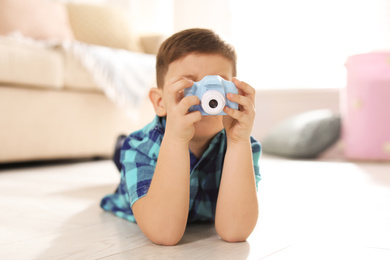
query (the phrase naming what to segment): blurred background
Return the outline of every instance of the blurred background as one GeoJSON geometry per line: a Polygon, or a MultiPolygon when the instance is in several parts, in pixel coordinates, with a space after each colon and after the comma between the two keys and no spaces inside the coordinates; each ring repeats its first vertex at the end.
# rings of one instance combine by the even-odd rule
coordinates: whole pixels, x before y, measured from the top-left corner
{"type": "Polygon", "coordinates": [[[107,0],[106,2],[118,5],[128,10],[129,16],[134,22],[134,29],[140,33],[163,33],[168,35],[186,28],[197,27],[212,28],[224,37],[235,46],[239,55],[239,75],[258,88],[340,88],[346,85],[346,74],[344,65],[348,56],[355,54],[390,49],[390,0],[296,0],[292,1],[288,0],[200,0],[196,1],[186,0],[107,0]]]}
{"type": "MultiPolygon", "coordinates": [[[[238,78],[247,82],[257,89],[256,100],[257,112],[253,135],[262,142],[275,133],[274,128],[290,118],[309,111],[328,110],[328,116],[321,114],[285,125],[282,132],[288,136],[296,136],[302,144],[301,136],[311,137],[314,130],[331,135],[327,145],[310,157],[316,157],[332,147],[336,147],[334,155],[339,158],[345,149],[355,150],[354,142],[376,135],[375,142],[361,146],[366,152],[348,157],[364,159],[390,159],[390,108],[388,104],[390,99],[390,0],[196,0],[0,0],[0,163],[55,159],[110,157],[117,135],[128,134],[149,122],[155,114],[146,99],[148,89],[154,85],[154,56],[161,42],[170,35],[186,28],[199,27],[212,29],[235,46],[238,54],[238,78]],[[350,140],[345,144],[340,136],[350,140]],[[130,109],[122,103],[131,104],[130,109]],[[130,85],[130,90],[121,87],[130,85]]],[[[317,139],[304,138],[305,145],[316,143],[317,139]]],[[[287,142],[277,144],[286,147],[287,142]]],[[[276,135],[276,139],[282,140],[281,136],[276,135]]]]}

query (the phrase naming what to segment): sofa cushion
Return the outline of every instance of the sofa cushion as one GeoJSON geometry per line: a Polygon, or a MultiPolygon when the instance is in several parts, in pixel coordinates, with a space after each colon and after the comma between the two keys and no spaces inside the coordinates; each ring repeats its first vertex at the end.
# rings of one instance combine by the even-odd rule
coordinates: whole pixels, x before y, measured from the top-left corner
{"type": "Polygon", "coordinates": [[[62,4],[44,0],[0,0],[0,34],[3,35],[16,31],[22,33],[23,35],[37,39],[56,39],[60,40],[65,39],[73,39],[73,34],[68,20],[67,11],[64,5],[62,4]]]}
{"type": "Polygon", "coordinates": [[[129,20],[126,13],[117,7],[106,5],[81,4],[69,3],[67,5],[70,23],[76,39],[79,41],[95,45],[100,45],[113,48],[119,48],[134,51],[143,51],[136,36],[132,31],[129,20]]]}
{"type": "Polygon", "coordinates": [[[40,46],[32,44],[25,44],[9,37],[0,37],[0,83],[8,83],[12,85],[22,85],[26,87],[57,88],[56,89],[63,87],[64,70],[62,52],[55,48],[43,48],[40,46]]]}

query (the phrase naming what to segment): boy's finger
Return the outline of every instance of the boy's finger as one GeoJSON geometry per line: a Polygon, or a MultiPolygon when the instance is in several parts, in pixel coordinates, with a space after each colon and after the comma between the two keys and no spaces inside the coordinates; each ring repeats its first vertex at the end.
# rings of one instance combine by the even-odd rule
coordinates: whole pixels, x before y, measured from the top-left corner
{"type": "Polygon", "coordinates": [[[198,97],[196,96],[188,96],[186,97],[185,97],[180,101],[179,106],[183,111],[187,112],[190,107],[194,105],[199,105],[200,103],[200,101],[198,97]]]}
{"type": "Polygon", "coordinates": [[[254,88],[248,84],[244,82],[237,79],[238,78],[233,78],[233,82],[239,90],[243,91],[247,97],[248,96],[251,99],[254,104],[255,98],[255,94],[256,92],[254,88]]]}
{"type": "Polygon", "coordinates": [[[192,124],[193,124],[201,120],[202,118],[201,112],[199,111],[195,111],[188,113],[186,116],[192,124]]]}
{"type": "Polygon", "coordinates": [[[168,92],[173,93],[178,93],[182,91],[186,88],[188,88],[192,86],[193,85],[193,81],[190,80],[185,78],[183,78],[179,80],[168,86],[168,92]]]}
{"type": "Polygon", "coordinates": [[[233,109],[226,106],[224,109],[224,111],[227,115],[232,117],[232,118],[237,120],[237,121],[241,122],[243,118],[245,115],[244,113],[238,110],[233,109]]]}
{"type": "Polygon", "coordinates": [[[228,100],[232,101],[240,105],[246,111],[254,111],[255,109],[255,105],[253,101],[250,97],[246,96],[243,96],[238,94],[228,93],[227,96],[228,100]]]}
{"type": "Polygon", "coordinates": [[[179,102],[182,98],[183,97],[183,93],[182,93],[185,88],[188,88],[192,86],[193,85],[193,81],[183,78],[179,80],[168,86],[167,93],[169,102],[173,102],[175,103],[179,102]]]}

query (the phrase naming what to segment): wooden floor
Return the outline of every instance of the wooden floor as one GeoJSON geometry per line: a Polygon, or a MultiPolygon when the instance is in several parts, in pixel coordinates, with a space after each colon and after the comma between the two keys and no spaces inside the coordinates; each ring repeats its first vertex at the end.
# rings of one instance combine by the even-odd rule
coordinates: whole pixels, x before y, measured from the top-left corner
{"type": "Polygon", "coordinates": [[[137,225],[118,218],[99,209],[99,203],[102,196],[113,191],[119,179],[114,165],[109,161],[97,161],[10,168],[0,170],[0,259],[187,259],[265,259],[269,260],[290,259],[390,259],[390,163],[366,163],[307,161],[296,161],[262,157],[260,166],[263,178],[259,187],[260,216],[256,229],[246,242],[233,244],[224,242],[219,239],[212,224],[199,224],[189,226],[180,244],[173,247],[166,247],[154,245],[143,235],[137,225]]]}

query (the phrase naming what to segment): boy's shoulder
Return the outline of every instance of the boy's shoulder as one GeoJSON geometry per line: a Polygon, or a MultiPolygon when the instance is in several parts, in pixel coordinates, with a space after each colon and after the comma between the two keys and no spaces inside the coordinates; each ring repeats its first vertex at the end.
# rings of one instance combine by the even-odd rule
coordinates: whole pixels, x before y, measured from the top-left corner
{"type": "Polygon", "coordinates": [[[153,121],[148,124],[141,129],[136,131],[132,133],[128,136],[128,139],[141,139],[155,136],[156,135],[163,135],[165,131],[165,128],[166,122],[165,118],[156,116],[153,121]]]}
{"type": "Polygon", "coordinates": [[[158,156],[159,148],[161,144],[165,130],[165,118],[160,117],[156,116],[154,120],[143,128],[130,134],[126,139],[122,147],[121,151],[122,157],[125,156],[134,157],[133,153],[148,155],[150,159],[154,159],[158,156]]]}

